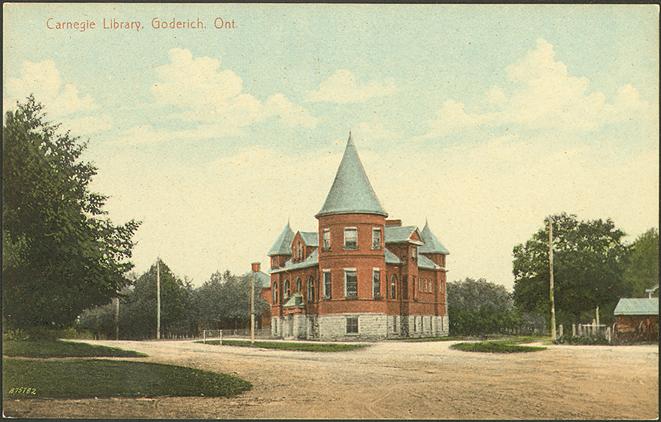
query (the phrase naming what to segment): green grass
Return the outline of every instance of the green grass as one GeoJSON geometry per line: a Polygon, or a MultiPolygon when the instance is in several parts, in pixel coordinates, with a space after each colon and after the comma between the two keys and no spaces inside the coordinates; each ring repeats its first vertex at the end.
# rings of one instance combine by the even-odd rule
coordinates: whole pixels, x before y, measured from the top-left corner
{"type": "MultiPolygon", "coordinates": [[[[339,352],[355,350],[367,347],[367,344],[344,344],[322,343],[309,343],[287,342],[279,342],[255,341],[254,347],[248,340],[223,340],[222,345],[245,347],[252,347],[270,349],[297,351],[330,352],[339,352]]],[[[212,340],[210,341],[206,341],[206,344],[219,345],[219,340],[212,340]]],[[[197,341],[197,343],[202,343],[202,341],[197,341]]]]}
{"type": "Polygon", "coordinates": [[[119,349],[110,347],[86,344],[86,343],[69,342],[57,340],[9,340],[3,342],[3,356],[20,357],[44,358],[53,357],[143,357],[148,355],[138,352],[119,349]]]}
{"type": "Polygon", "coordinates": [[[497,353],[513,353],[532,352],[545,350],[545,347],[535,346],[528,346],[517,344],[509,340],[504,340],[500,341],[469,342],[459,343],[449,346],[453,349],[470,352],[497,353]]]}
{"type": "Polygon", "coordinates": [[[177,366],[140,362],[100,360],[68,360],[64,361],[44,360],[21,360],[8,358],[3,361],[3,398],[71,398],[110,397],[196,396],[226,397],[235,395],[252,388],[250,383],[237,377],[177,366]]]}
{"type": "Polygon", "coordinates": [[[414,342],[435,342],[450,341],[465,340],[467,337],[453,336],[448,336],[444,337],[430,337],[408,338],[396,338],[392,339],[393,341],[414,342]]]}

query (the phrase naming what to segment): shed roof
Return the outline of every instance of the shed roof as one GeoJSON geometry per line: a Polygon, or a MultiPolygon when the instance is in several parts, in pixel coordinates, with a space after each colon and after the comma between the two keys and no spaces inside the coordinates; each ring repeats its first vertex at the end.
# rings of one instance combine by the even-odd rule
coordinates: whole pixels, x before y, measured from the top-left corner
{"type": "Polygon", "coordinates": [[[618,303],[614,311],[614,315],[658,315],[659,311],[659,305],[658,298],[621,298],[618,303]]]}
{"type": "Polygon", "coordinates": [[[283,305],[283,307],[287,308],[294,307],[300,307],[304,306],[304,303],[302,294],[298,292],[294,292],[291,296],[283,305]]]}
{"type": "Polygon", "coordinates": [[[333,183],[321,210],[317,213],[316,217],[337,214],[376,214],[388,217],[375,193],[367,176],[350,134],[345,150],[333,183]]]}
{"type": "Polygon", "coordinates": [[[438,253],[448,255],[449,253],[448,249],[442,244],[434,234],[429,227],[428,222],[426,222],[424,227],[421,233],[421,237],[424,243],[424,245],[419,248],[419,253],[438,253]]]}
{"type": "Polygon", "coordinates": [[[291,255],[291,244],[293,239],[294,233],[290,227],[288,222],[270,249],[267,255],[269,256],[282,255],[291,255]]]}
{"type": "Polygon", "coordinates": [[[440,269],[441,267],[436,264],[431,260],[423,255],[418,255],[418,266],[419,268],[430,269],[440,269]]]}
{"type": "Polygon", "coordinates": [[[386,264],[401,264],[401,261],[399,257],[392,252],[386,248],[384,251],[385,253],[385,260],[386,264]]]}

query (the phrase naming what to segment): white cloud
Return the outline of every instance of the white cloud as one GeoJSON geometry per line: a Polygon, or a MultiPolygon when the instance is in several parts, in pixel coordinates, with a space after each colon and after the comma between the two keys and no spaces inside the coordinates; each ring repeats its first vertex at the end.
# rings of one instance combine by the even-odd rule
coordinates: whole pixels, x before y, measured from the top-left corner
{"type": "Polygon", "coordinates": [[[82,136],[95,134],[106,131],[112,128],[112,119],[106,115],[101,116],[88,116],[76,118],[67,118],[63,119],[62,129],[67,129],[71,130],[72,134],[78,136],[78,135],[82,136]]]}
{"type": "Polygon", "coordinates": [[[24,61],[22,65],[20,78],[7,78],[7,91],[3,97],[3,105],[5,109],[13,107],[17,101],[22,101],[32,93],[39,102],[46,106],[46,110],[51,117],[59,117],[69,115],[77,112],[94,110],[96,106],[94,100],[88,95],[81,95],[77,87],[73,84],[64,82],[53,60],[46,60],[39,62],[24,61]]]}
{"type": "Polygon", "coordinates": [[[466,111],[466,104],[456,100],[447,100],[438,111],[437,115],[430,123],[430,128],[427,137],[442,136],[465,129],[486,126],[507,125],[536,130],[556,130],[564,132],[581,132],[597,130],[609,124],[630,120],[653,119],[656,111],[655,106],[642,100],[636,88],[631,85],[626,85],[620,88],[616,96],[609,100],[604,93],[590,89],[589,78],[570,75],[566,65],[555,57],[553,45],[544,40],[539,39],[535,48],[518,61],[507,67],[506,72],[512,89],[506,90],[497,86],[493,87],[485,93],[485,104],[476,104],[473,111],[466,111]],[[495,111],[484,112],[483,109],[494,109],[495,111]]]}
{"type": "Polygon", "coordinates": [[[230,69],[222,69],[220,60],[209,57],[194,57],[188,49],[173,48],[169,52],[169,62],[156,68],[157,81],[151,86],[151,91],[158,103],[177,107],[182,111],[180,116],[188,121],[225,127],[227,131],[233,133],[239,129],[269,118],[278,117],[288,126],[314,127],[317,122],[304,108],[291,102],[287,97],[280,93],[273,94],[264,102],[249,93],[244,92],[242,78],[230,69]]]}
{"type": "Polygon", "coordinates": [[[381,82],[377,81],[370,81],[363,84],[359,83],[356,77],[348,70],[344,69],[340,69],[322,82],[317,90],[308,92],[307,97],[308,101],[319,102],[352,103],[364,102],[372,98],[386,96],[394,94],[396,90],[395,82],[391,79],[387,79],[381,82]]]}

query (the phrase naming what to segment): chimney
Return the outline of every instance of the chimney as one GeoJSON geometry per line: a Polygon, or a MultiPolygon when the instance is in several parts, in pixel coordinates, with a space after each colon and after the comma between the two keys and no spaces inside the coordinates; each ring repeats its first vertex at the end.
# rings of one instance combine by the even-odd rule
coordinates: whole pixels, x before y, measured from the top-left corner
{"type": "Polygon", "coordinates": [[[386,219],[385,222],[385,226],[387,227],[391,226],[396,227],[401,227],[402,224],[401,219],[386,219]]]}
{"type": "Polygon", "coordinates": [[[258,262],[253,262],[255,263],[251,263],[251,266],[252,272],[259,272],[260,270],[260,263],[258,262]]]}

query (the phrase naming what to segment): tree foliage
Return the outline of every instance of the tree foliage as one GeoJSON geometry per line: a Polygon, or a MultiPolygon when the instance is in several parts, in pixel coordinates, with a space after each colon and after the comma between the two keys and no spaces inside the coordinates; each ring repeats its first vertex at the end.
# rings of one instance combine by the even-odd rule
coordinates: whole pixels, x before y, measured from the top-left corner
{"type": "Polygon", "coordinates": [[[447,283],[448,307],[448,314],[450,318],[450,332],[454,335],[477,335],[498,333],[510,328],[519,328],[522,319],[514,307],[512,295],[504,286],[489,282],[484,279],[476,279],[467,278],[463,280],[447,283]]]}
{"type": "Polygon", "coordinates": [[[103,209],[107,197],[90,191],[89,185],[97,170],[94,165],[80,158],[87,144],[68,132],[62,133],[58,125],[48,122],[42,106],[30,96],[25,102],[17,104],[17,108],[7,112],[3,132],[3,259],[2,266],[4,319],[11,327],[62,326],[70,325],[85,308],[106,303],[130,281],[124,275],[133,265],[129,262],[133,245],[132,239],[140,223],[132,220],[123,225],[113,225],[103,209]]]}
{"type": "Polygon", "coordinates": [[[653,227],[638,237],[630,247],[629,259],[625,268],[624,279],[629,289],[631,297],[646,297],[645,290],[659,284],[659,231],[653,227]]]}
{"type": "MultiPolygon", "coordinates": [[[[602,220],[579,221],[576,216],[563,213],[550,217],[553,225],[554,275],[554,291],[557,323],[571,324],[586,319],[590,322],[598,305],[603,321],[608,322],[612,316],[612,312],[619,298],[625,296],[629,291],[623,279],[623,271],[627,257],[627,247],[623,242],[624,232],[617,228],[610,219],[602,220]]],[[[549,262],[548,231],[546,227],[540,229],[527,241],[514,247],[513,251],[514,297],[515,303],[520,309],[548,317],[550,313],[549,296],[549,262]]]]}

